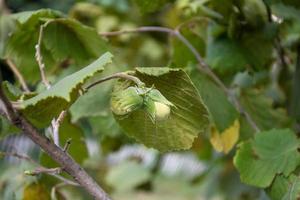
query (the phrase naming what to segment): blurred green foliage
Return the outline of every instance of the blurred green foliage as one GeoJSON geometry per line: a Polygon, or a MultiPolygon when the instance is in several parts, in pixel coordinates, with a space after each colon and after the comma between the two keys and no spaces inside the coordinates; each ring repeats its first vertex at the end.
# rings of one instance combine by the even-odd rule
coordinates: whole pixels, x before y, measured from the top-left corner
{"type": "MultiPolygon", "coordinates": [[[[0,10],[0,68],[3,75],[5,92],[11,101],[22,107],[22,113],[50,137],[49,123],[64,109],[70,109],[60,127],[60,142],[62,147],[70,137],[72,141],[69,152],[100,184],[114,199],[185,200],[208,199],[237,200],[298,199],[300,195],[299,166],[300,100],[300,4],[298,0],[111,0],[38,0],[6,0],[0,10]],[[113,73],[121,71],[129,71],[146,83],[148,88],[154,86],[177,108],[172,108],[170,118],[162,125],[153,123],[141,109],[130,118],[119,118],[110,111],[110,97],[118,85],[127,88],[126,82],[106,82],[87,91],[81,90],[89,84],[113,73]],[[194,47],[211,69],[229,89],[230,95],[235,95],[261,131],[257,134],[237,109],[234,103],[216,82],[199,70],[197,59],[187,46],[174,35],[161,32],[142,32],[109,36],[101,36],[97,34],[121,30],[131,30],[142,26],[159,26],[178,30],[194,47]],[[46,76],[54,86],[48,92],[40,81],[40,75],[35,57],[40,28],[45,24],[41,51],[46,68],[46,76]],[[24,93],[17,78],[6,63],[6,59],[11,60],[24,77],[32,93],[24,93]],[[163,151],[186,148],[175,153],[162,153],[136,144],[136,140],[126,136],[124,132],[146,145],[163,151]],[[114,55],[113,63],[108,64],[109,60],[99,57],[108,51],[114,55]],[[231,148],[237,142],[228,131],[236,136],[239,144],[237,148],[231,148]],[[169,67],[148,69],[135,67],[169,67]],[[232,144],[229,149],[223,145],[232,144]]],[[[12,164],[4,156],[0,163],[0,198],[5,200],[16,199],[32,199],[41,193],[40,199],[90,199],[89,195],[77,187],[65,186],[53,190],[61,181],[47,175],[32,177],[24,175],[24,171],[36,167],[22,159],[20,165],[12,164]]],[[[0,121],[1,150],[10,135],[20,132],[1,116],[0,121]]],[[[41,151],[37,161],[47,167],[57,167],[56,163],[41,151]]]]}

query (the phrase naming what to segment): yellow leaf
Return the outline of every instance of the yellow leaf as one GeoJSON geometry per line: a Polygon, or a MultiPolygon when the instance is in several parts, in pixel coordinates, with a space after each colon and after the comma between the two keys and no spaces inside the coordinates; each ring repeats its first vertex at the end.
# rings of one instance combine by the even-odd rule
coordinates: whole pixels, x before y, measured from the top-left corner
{"type": "Polygon", "coordinates": [[[212,145],[216,151],[221,152],[228,153],[234,146],[238,140],[239,136],[240,122],[236,119],[232,125],[220,134],[216,127],[211,127],[211,132],[210,141],[212,145]]]}
{"type": "Polygon", "coordinates": [[[47,190],[44,185],[36,183],[32,183],[34,184],[29,185],[24,189],[23,200],[50,200],[50,195],[48,191],[47,190]]]}

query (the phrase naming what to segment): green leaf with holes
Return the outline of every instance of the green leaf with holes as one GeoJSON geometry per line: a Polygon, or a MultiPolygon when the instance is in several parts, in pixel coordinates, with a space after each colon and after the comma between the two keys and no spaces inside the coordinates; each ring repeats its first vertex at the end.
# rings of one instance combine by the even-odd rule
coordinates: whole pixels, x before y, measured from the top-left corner
{"type": "MultiPolygon", "coordinates": [[[[191,147],[194,140],[199,134],[204,132],[207,127],[209,122],[208,117],[208,112],[202,101],[198,92],[188,76],[182,69],[158,68],[135,68],[137,69],[132,73],[147,85],[145,86],[150,88],[153,86],[169,101],[175,106],[170,106],[170,114],[168,118],[164,120],[153,121],[150,117],[145,108],[142,107],[132,112],[127,117],[115,115],[117,121],[125,132],[131,137],[149,147],[155,148],[161,151],[167,151],[184,149],[188,149],[191,147]]],[[[119,81],[115,86],[112,95],[129,87],[132,82],[124,81],[119,81]]]]}
{"type": "Polygon", "coordinates": [[[103,67],[109,63],[111,63],[112,55],[108,52],[103,55],[95,61],[86,67],[66,77],[58,82],[49,89],[42,92],[36,96],[19,103],[18,107],[24,116],[28,119],[35,125],[39,127],[44,127],[48,125],[54,117],[57,117],[61,111],[67,109],[80,95],[79,93],[82,88],[82,86],[88,79],[92,77],[97,73],[103,71],[103,67]]]}
{"type": "Polygon", "coordinates": [[[290,175],[296,168],[300,163],[300,155],[298,149],[300,146],[300,142],[296,135],[292,131],[288,129],[273,129],[273,130],[261,132],[256,134],[254,139],[241,144],[234,158],[234,163],[238,170],[242,181],[247,184],[263,188],[269,187],[272,182],[277,174],[282,174],[286,176],[290,175]]]}

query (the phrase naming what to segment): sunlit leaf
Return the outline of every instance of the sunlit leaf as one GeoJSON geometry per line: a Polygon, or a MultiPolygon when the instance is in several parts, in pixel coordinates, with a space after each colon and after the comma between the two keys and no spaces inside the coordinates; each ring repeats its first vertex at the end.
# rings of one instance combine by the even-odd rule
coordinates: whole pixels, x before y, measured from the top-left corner
{"type": "Polygon", "coordinates": [[[109,63],[111,63],[112,56],[110,53],[106,53],[99,58],[95,61],[86,67],[66,77],[58,82],[49,89],[42,92],[36,96],[32,98],[28,99],[24,101],[19,103],[19,109],[31,122],[37,126],[41,127],[46,126],[50,123],[53,118],[58,116],[61,111],[66,109],[80,96],[79,91],[83,89],[80,87],[90,78],[99,72],[103,71],[103,67],[109,63]]]}

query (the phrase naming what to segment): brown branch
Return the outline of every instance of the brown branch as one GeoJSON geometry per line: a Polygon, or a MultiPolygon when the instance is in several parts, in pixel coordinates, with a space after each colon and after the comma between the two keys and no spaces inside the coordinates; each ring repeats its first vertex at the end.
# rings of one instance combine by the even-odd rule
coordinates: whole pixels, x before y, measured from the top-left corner
{"type": "Polygon", "coordinates": [[[0,81],[0,99],[5,107],[6,113],[8,118],[14,125],[22,130],[24,134],[28,136],[31,140],[41,147],[52,159],[59,163],[63,170],[73,177],[76,181],[78,183],[90,194],[97,200],[108,200],[110,199],[103,189],[90,177],[82,167],[78,164],[65,152],[59,147],[54,144],[34,127],[34,126],[18,113],[16,112],[7,98],[4,93],[1,85],[2,81],[0,81]]]}
{"type": "Polygon", "coordinates": [[[230,91],[217,75],[212,71],[210,67],[204,60],[195,47],[180,33],[178,29],[173,30],[173,29],[168,28],[164,27],[150,26],[143,26],[145,27],[141,27],[134,29],[124,30],[112,32],[105,32],[99,33],[99,35],[107,37],[113,36],[117,36],[123,34],[133,33],[146,32],[162,32],[167,33],[176,37],[188,48],[195,57],[198,63],[198,70],[205,73],[206,74],[221,88],[226,95],[230,101],[232,101],[239,113],[243,115],[251,126],[256,132],[260,131],[258,127],[255,122],[250,115],[243,107],[236,96],[230,93],[230,91]]]}
{"type": "Polygon", "coordinates": [[[25,92],[30,92],[30,90],[26,83],[24,78],[14,63],[9,59],[7,59],[6,62],[9,67],[12,71],[20,83],[22,88],[25,92]]]}

